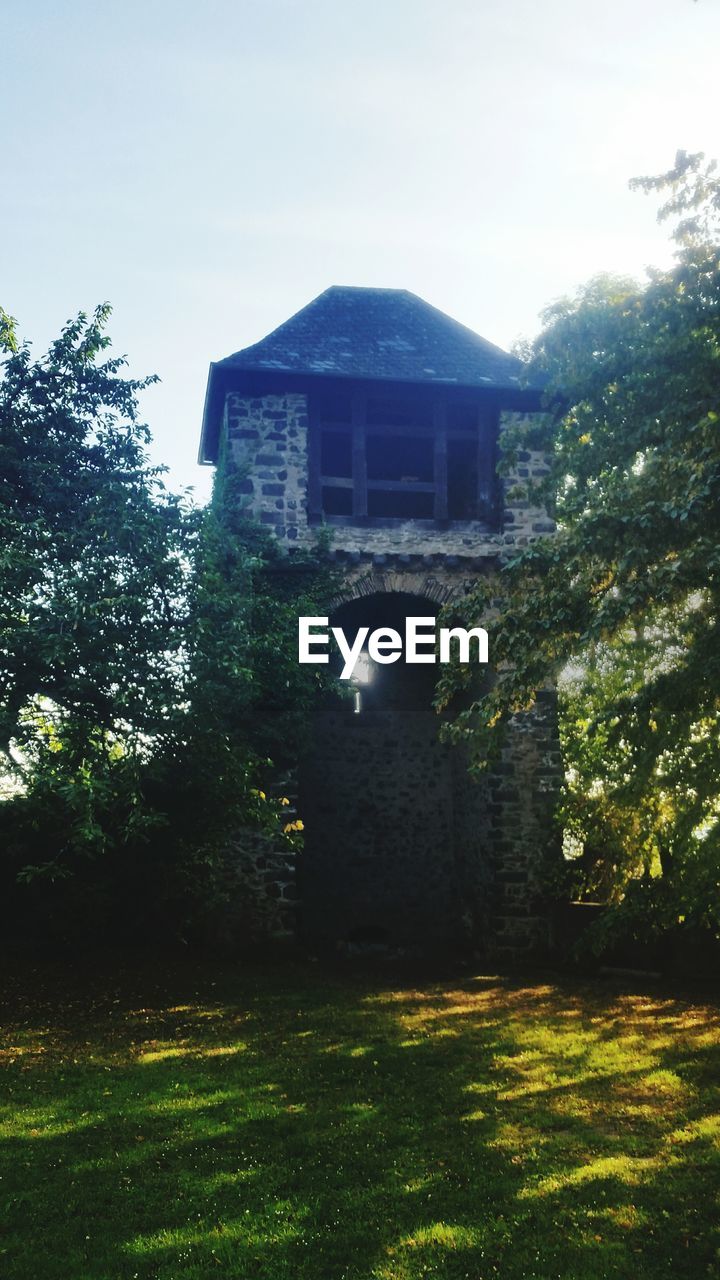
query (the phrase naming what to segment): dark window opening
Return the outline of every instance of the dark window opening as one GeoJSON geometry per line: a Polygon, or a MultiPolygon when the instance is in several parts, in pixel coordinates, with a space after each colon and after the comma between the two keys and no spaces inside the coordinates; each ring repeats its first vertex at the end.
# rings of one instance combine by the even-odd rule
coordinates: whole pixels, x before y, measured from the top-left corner
{"type": "Polygon", "coordinates": [[[447,405],[447,428],[452,431],[458,431],[477,432],[478,424],[478,405],[458,403],[447,405]]]}
{"type": "Polygon", "coordinates": [[[476,438],[456,439],[449,438],[447,446],[447,504],[448,518],[456,520],[468,520],[476,518],[478,502],[478,487],[477,464],[478,445],[476,438]]]}
{"type": "Polygon", "coordinates": [[[326,423],[350,424],[352,419],[352,403],[350,395],[325,396],[319,406],[321,420],[326,423]]]}
{"type": "Polygon", "coordinates": [[[352,440],[350,430],[326,430],[322,430],[320,463],[322,476],[352,479],[352,440]]]}
{"type": "Polygon", "coordinates": [[[433,482],[433,439],[429,436],[395,436],[376,433],[368,435],[366,449],[368,480],[385,480],[401,482],[433,482]]]}
{"type": "Polygon", "coordinates": [[[366,398],[357,392],[337,392],[311,402],[311,428],[309,442],[308,507],[311,522],[319,522],[324,517],[347,523],[386,522],[395,520],[484,521],[494,526],[498,515],[494,453],[497,422],[493,408],[482,408],[477,400],[436,399],[431,396],[416,400],[388,396],[366,398]]]}
{"type": "Polygon", "coordinates": [[[323,486],[322,491],[322,510],[329,515],[342,515],[347,516],[352,515],[352,489],[347,487],[323,486]]]}
{"type": "Polygon", "coordinates": [[[420,401],[369,398],[366,405],[366,422],[368,426],[386,426],[433,427],[433,413],[432,404],[420,401]]]}

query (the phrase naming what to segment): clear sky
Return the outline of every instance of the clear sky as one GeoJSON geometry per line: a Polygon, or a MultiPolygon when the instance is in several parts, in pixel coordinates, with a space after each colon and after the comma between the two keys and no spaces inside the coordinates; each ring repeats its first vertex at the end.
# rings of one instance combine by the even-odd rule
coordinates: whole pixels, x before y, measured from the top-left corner
{"type": "Polygon", "coordinates": [[[39,351],[68,317],[107,299],[115,307],[111,327],[115,350],[129,354],[133,374],[157,372],[163,381],[144,395],[144,412],[155,436],[154,458],[170,466],[169,484],[195,486],[199,499],[207,495],[209,475],[195,463],[208,363],[259,339],[332,283],[409,288],[502,346],[537,331],[539,310],[599,270],[641,275],[645,264],[670,261],[666,231],[656,226],[653,200],[627,191],[629,177],[668,170],[678,148],[719,156],[718,59],[720,52],[720,0],[284,0],[114,0],[0,0],[0,75],[4,113],[0,215],[0,300],[39,351]]]}

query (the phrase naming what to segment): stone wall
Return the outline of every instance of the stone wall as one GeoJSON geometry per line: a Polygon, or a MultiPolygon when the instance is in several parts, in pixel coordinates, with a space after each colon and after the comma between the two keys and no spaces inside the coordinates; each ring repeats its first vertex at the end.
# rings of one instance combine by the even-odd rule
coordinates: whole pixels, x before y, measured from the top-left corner
{"type": "MultiPolygon", "coordinates": [[[[297,933],[298,888],[297,883],[297,853],[283,837],[279,828],[277,832],[261,832],[248,828],[238,831],[224,853],[216,904],[208,908],[202,925],[203,941],[211,949],[224,954],[231,954],[254,949],[268,943],[290,943],[295,941],[297,933]]],[[[296,815],[295,807],[290,806],[283,811],[284,818],[291,821],[296,815]]]]}
{"type": "Polygon", "coordinates": [[[489,932],[492,939],[492,953],[499,958],[513,959],[532,949],[545,949],[549,944],[549,905],[542,887],[542,871],[546,862],[560,859],[559,837],[553,823],[553,813],[562,777],[562,760],[558,735],[555,691],[549,690],[540,693],[532,710],[514,715],[507,726],[499,760],[489,772],[487,813],[488,843],[492,860],[489,932]]]}
{"type": "Polygon", "coordinates": [[[263,524],[271,528],[279,540],[289,545],[307,541],[308,528],[306,509],[308,460],[307,455],[307,408],[305,395],[285,394],[248,399],[235,395],[227,396],[221,457],[225,451],[227,465],[241,469],[247,475],[242,484],[248,510],[263,524]]]}
{"type": "MultiPolygon", "coordinates": [[[[516,462],[503,478],[504,500],[501,538],[503,549],[523,548],[540,537],[553,533],[556,526],[537,499],[533,500],[533,490],[549,473],[552,459],[542,450],[518,450],[516,462]]],[[[500,418],[499,446],[502,454],[504,432],[520,423],[531,423],[534,415],[503,412],[500,418]]]]}

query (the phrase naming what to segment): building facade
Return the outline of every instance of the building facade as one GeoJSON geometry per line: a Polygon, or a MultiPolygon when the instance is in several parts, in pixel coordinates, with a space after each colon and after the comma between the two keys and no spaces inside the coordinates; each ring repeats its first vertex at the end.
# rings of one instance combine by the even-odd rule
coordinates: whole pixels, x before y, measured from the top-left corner
{"type": "MultiPolygon", "coordinates": [[[[540,389],[524,383],[521,363],[405,290],[331,288],[260,342],[210,367],[199,460],[239,474],[240,499],[249,513],[269,529],[290,558],[326,530],[328,555],[341,570],[341,590],[329,607],[330,622],[353,636],[359,626],[402,629],[407,615],[434,617],[441,607],[464,596],[479,575],[494,575],[505,556],[554,530],[532,490],[547,472],[548,460],[541,452],[520,452],[512,475],[497,473],[504,432],[517,416],[541,413],[540,389]]],[[[354,699],[319,699],[310,750],[298,766],[298,810],[305,826],[304,849],[297,859],[238,841],[237,874],[252,882],[264,931],[298,936],[308,947],[352,951],[458,947],[513,959],[546,946],[549,920],[540,871],[553,850],[552,808],[561,769],[552,690],[510,723],[498,761],[477,782],[470,779],[462,751],[442,743],[432,701],[436,668],[399,663],[382,667],[364,663],[354,699]]]]}

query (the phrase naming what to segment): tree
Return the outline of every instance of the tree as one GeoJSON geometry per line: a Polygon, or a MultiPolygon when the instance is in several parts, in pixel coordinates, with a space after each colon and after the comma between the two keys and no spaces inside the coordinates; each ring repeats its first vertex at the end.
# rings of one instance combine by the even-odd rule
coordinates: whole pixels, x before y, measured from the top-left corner
{"type": "Polygon", "coordinates": [[[0,396],[0,752],[28,797],[44,795],[45,805],[34,804],[35,824],[53,833],[43,841],[47,853],[35,869],[50,875],[65,875],[76,854],[100,849],[109,837],[97,814],[114,790],[114,838],[128,838],[134,826],[147,817],[138,801],[139,769],[151,743],[164,729],[182,671],[183,585],[194,529],[186,505],[163,488],[160,468],[151,466],[147,457],[148,430],[139,420],[138,393],[155,379],[138,380],[122,377],[123,358],[106,358],[108,305],[68,323],[45,356],[34,361],[28,344],[17,345],[13,325],[5,314],[3,375],[0,396]]]}
{"type": "MultiPolygon", "coordinates": [[[[615,887],[621,891],[638,872],[661,884],[676,916],[692,912],[720,927],[720,739],[718,735],[720,660],[720,187],[714,165],[680,152],[673,170],[659,178],[635,180],[634,187],[667,196],[660,217],[675,219],[676,262],[670,271],[650,270],[645,286],[610,278],[595,279],[574,298],[551,306],[532,352],[534,368],[548,377],[546,444],[556,459],[543,492],[558,521],[558,536],[535,544],[506,565],[499,577],[503,608],[491,628],[490,645],[498,680],[455,719],[454,734],[482,744],[512,710],[530,705],[537,690],[575,663],[576,679],[566,698],[565,734],[576,775],[566,798],[579,836],[615,845],[615,887]]],[[[479,617],[489,605],[489,590],[480,583],[467,605],[467,616],[479,617]]],[[[539,430],[536,424],[518,430],[509,445],[519,447],[539,430]]],[[[441,701],[450,699],[455,684],[450,674],[441,689],[441,701]]]]}
{"type": "Polygon", "coordinates": [[[124,360],[107,356],[109,306],[69,322],[45,356],[35,361],[27,344],[18,344],[15,321],[0,309],[0,349],[4,352],[0,398],[0,755],[5,762],[0,795],[0,867],[9,914],[19,913],[18,880],[26,886],[33,922],[61,917],[66,935],[76,927],[85,936],[141,920],[171,932],[219,889],[224,851],[240,826],[277,829],[281,808],[264,786],[271,765],[297,754],[317,676],[295,663],[297,612],[316,612],[332,581],[311,552],[288,563],[231,495],[218,494],[205,511],[168,492],[146,452],[150,433],[139,417],[138,394],[155,380],[124,377],[124,360]]]}

